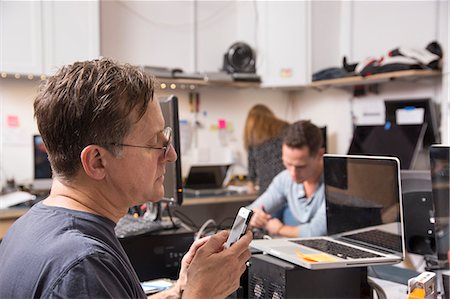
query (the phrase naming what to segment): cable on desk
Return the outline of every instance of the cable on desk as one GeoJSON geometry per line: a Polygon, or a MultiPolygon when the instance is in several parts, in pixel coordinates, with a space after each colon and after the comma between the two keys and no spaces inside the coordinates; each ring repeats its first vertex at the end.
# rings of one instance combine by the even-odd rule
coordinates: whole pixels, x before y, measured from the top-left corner
{"type": "Polygon", "coordinates": [[[386,293],[385,292],[380,285],[375,282],[374,280],[369,277],[367,277],[367,281],[370,286],[375,290],[378,299],[387,299],[386,293]]]}
{"type": "Polygon", "coordinates": [[[174,228],[178,228],[179,227],[174,221],[172,215],[171,208],[172,204],[166,204],[165,206],[165,210],[166,210],[170,220],[172,224],[173,229],[174,228]]]}
{"type": "Polygon", "coordinates": [[[195,239],[196,240],[200,239],[202,236],[207,227],[211,224],[215,226],[216,228],[216,222],[212,219],[208,219],[201,227],[198,231],[196,236],[195,239]]]}
{"type": "Polygon", "coordinates": [[[217,224],[217,228],[218,230],[223,229],[230,229],[233,223],[234,218],[232,217],[227,217],[217,224]],[[231,220],[231,221],[230,225],[223,226],[223,222],[224,223],[229,220],[231,220]]]}
{"type": "Polygon", "coordinates": [[[182,221],[192,229],[195,231],[197,231],[199,229],[197,225],[186,215],[178,210],[174,210],[174,215],[181,219],[182,221]]]}

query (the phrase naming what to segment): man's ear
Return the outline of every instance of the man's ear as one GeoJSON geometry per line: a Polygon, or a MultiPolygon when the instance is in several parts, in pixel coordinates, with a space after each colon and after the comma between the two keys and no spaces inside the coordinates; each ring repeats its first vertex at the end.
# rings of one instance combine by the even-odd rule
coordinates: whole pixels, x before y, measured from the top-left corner
{"type": "Polygon", "coordinates": [[[105,176],[105,163],[106,163],[105,159],[106,149],[103,148],[97,145],[88,145],[82,150],[80,157],[83,168],[87,176],[95,180],[102,180],[105,176]]]}
{"type": "Polygon", "coordinates": [[[318,152],[318,156],[321,158],[323,158],[323,157],[325,153],[325,149],[322,147],[321,147],[318,152]]]}

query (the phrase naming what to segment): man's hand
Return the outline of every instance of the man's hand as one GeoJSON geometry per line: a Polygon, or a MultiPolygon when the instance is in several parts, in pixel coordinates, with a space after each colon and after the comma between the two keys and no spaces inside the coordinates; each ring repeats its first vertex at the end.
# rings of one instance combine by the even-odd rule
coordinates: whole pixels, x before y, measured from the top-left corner
{"type": "Polygon", "coordinates": [[[150,299],[179,299],[184,290],[186,286],[187,280],[187,272],[192,261],[198,249],[206,243],[210,238],[209,236],[195,241],[191,246],[189,250],[182,259],[181,264],[181,268],[179,273],[179,277],[177,281],[172,288],[169,289],[147,297],[150,299]]]}
{"type": "Polygon", "coordinates": [[[271,235],[277,235],[285,237],[299,237],[299,232],[300,228],[297,226],[293,226],[285,225],[278,219],[276,218],[269,220],[265,228],[271,235]]]}
{"type": "Polygon", "coordinates": [[[265,228],[271,235],[278,235],[280,231],[283,226],[283,224],[279,219],[275,218],[274,218],[270,220],[269,220],[266,225],[265,228]]]}
{"type": "Polygon", "coordinates": [[[198,249],[206,243],[210,238],[209,236],[200,239],[194,242],[191,246],[189,250],[184,256],[182,259],[181,263],[181,267],[179,275],[179,279],[177,280],[176,287],[178,287],[181,293],[184,289],[186,285],[187,279],[187,271],[198,249]]]}
{"type": "Polygon", "coordinates": [[[224,244],[228,238],[229,232],[223,231],[213,236],[205,243],[196,249],[193,257],[190,261],[187,268],[187,278],[183,294],[183,298],[223,298],[230,294],[238,288],[240,283],[240,278],[246,268],[245,262],[251,257],[248,247],[252,239],[252,235],[249,231],[229,248],[224,250],[224,244]]]}
{"type": "Polygon", "coordinates": [[[250,224],[251,227],[264,228],[269,220],[271,219],[271,215],[266,213],[265,212],[265,211],[259,208],[254,208],[253,211],[253,216],[251,217],[250,224]]]}

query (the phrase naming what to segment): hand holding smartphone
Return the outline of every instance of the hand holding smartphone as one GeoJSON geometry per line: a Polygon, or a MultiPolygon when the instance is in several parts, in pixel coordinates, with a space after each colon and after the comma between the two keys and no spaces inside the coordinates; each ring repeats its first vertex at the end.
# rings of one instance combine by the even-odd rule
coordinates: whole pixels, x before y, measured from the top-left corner
{"type": "Polygon", "coordinates": [[[252,215],[253,215],[253,211],[242,206],[239,210],[234,222],[228,238],[225,244],[225,248],[228,248],[238,240],[245,234],[252,215]]]}

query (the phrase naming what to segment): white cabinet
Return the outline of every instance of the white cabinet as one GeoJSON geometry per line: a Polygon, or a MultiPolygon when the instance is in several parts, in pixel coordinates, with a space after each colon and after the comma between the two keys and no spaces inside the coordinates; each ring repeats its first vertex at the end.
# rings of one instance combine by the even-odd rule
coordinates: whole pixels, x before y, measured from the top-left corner
{"type": "Polygon", "coordinates": [[[263,85],[267,87],[284,87],[305,85],[310,82],[311,73],[310,44],[310,5],[309,1],[266,1],[262,2],[258,2],[258,9],[260,13],[259,33],[260,45],[258,52],[259,65],[258,72],[261,76],[263,80],[263,85]]]}
{"type": "Polygon", "coordinates": [[[0,24],[1,48],[0,71],[8,73],[35,74],[52,74],[58,66],[80,60],[92,59],[99,56],[99,1],[0,1],[0,24]]]}
{"type": "Polygon", "coordinates": [[[42,1],[44,44],[44,74],[51,74],[60,66],[71,63],[78,60],[87,60],[97,58],[100,52],[99,21],[99,5],[98,1],[42,1]]]}
{"type": "Polygon", "coordinates": [[[0,71],[8,73],[17,73],[42,74],[42,34],[41,25],[42,21],[41,6],[40,2],[36,1],[2,1],[0,3],[0,71]]]}

